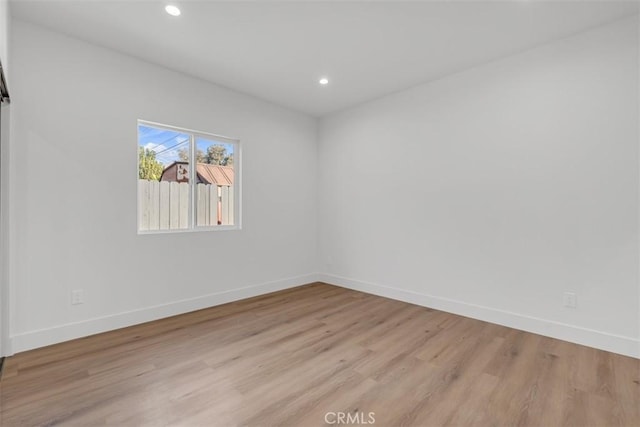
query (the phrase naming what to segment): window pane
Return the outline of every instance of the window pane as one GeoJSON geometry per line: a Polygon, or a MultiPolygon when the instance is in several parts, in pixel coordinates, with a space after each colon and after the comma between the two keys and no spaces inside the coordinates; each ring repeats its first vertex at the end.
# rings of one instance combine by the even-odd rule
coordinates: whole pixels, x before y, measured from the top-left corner
{"type": "Polygon", "coordinates": [[[158,128],[143,124],[138,125],[138,178],[139,230],[143,231],[154,230],[162,230],[185,229],[189,228],[190,196],[188,170],[189,172],[190,135],[176,131],[158,128]]]}
{"type": "Polygon", "coordinates": [[[211,138],[196,137],[196,155],[197,161],[196,165],[197,181],[195,192],[196,202],[195,210],[196,226],[234,225],[234,160],[235,148],[234,144],[215,140],[211,138]]]}

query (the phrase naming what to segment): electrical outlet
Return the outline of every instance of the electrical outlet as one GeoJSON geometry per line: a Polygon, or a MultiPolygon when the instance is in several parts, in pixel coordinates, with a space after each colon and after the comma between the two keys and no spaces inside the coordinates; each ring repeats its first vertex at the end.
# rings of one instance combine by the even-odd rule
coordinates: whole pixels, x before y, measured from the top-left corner
{"type": "Polygon", "coordinates": [[[565,307],[575,309],[577,305],[577,295],[574,293],[569,292],[565,292],[563,295],[563,304],[565,307]]]}
{"type": "Polygon", "coordinates": [[[82,304],[84,303],[83,290],[73,290],[71,294],[71,304],[74,305],[82,304]]]}

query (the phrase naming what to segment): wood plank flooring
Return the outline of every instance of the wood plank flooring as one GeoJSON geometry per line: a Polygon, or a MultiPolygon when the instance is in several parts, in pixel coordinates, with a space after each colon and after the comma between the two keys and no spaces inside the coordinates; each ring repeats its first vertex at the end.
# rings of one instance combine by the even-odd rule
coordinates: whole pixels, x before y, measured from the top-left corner
{"type": "Polygon", "coordinates": [[[118,426],[165,425],[200,426],[308,426],[353,424],[384,426],[640,426],[640,360],[626,357],[413,305],[319,283],[309,285],[31,351],[7,358],[0,386],[0,425],[5,426],[31,425],[118,426]]]}

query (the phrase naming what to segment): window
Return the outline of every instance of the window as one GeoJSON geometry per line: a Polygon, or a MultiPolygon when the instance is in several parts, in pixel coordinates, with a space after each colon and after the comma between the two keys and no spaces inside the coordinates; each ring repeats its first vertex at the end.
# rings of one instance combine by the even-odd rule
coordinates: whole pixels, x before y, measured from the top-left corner
{"type": "Polygon", "coordinates": [[[240,158],[239,141],[235,139],[142,121],[138,121],[138,233],[240,229],[240,224],[240,172],[240,158]]]}

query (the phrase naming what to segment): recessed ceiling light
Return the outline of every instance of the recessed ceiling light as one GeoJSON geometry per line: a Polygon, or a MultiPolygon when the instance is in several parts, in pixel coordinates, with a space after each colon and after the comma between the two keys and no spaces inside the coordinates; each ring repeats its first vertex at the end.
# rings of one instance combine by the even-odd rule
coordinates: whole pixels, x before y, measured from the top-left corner
{"type": "Polygon", "coordinates": [[[327,85],[329,82],[328,78],[324,77],[319,79],[319,84],[323,85],[327,85]]]}
{"type": "Polygon", "coordinates": [[[173,16],[179,16],[181,13],[180,9],[177,6],[173,5],[168,5],[165,7],[165,11],[169,14],[173,16]]]}

